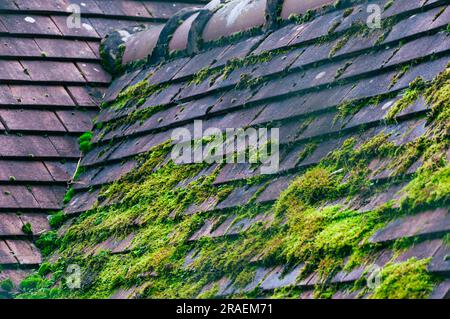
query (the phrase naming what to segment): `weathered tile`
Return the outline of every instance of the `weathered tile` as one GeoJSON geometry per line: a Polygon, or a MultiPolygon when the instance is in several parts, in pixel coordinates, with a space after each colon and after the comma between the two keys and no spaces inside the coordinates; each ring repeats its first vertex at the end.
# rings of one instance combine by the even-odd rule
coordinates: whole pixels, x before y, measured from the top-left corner
{"type": "MultiPolygon", "coordinates": [[[[0,237],[9,236],[15,236],[24,235],[23,231],[22,230],[23,224],[21,220],[17,214],[11,213],[0,213],[0,237]]],[[[1,260],[1,256],[0,259],[1,260]]],[[[1,265],[1,261],[0,262],[1,265]]]]}
{"type": "Polygon", "coordinates": [[[75,194],[71,201],[67,204],[64,210],[67,214],[77,214],[82,212],[87,211],[92,208],[97,201],[97,197],[99,193],[99,191],[94,191],[92,192],[87,191],[75,194]]]}
{"type": "Polygon", "coordinates": [[[241,206],[247,204],[248,202],[261,186],[262,185],[256,185],[252,186],[246,186],[239,188],[234,189],[230,195],[225,199],[218,204],[216,208],[218,209],[233,208],[231,207],[241,206]]]}
{"type": "Polygon", "coordinates": [[[89,131],[93,128],[93,119],[97,112],[95,111],[77,111],[56,111],[56,114],[68,132],[76,132],[83,133],[89,131]]]}
{"type": "Polygon", "coordinates": [[[370,240],[375,243],[389,241],[405,237],[423,236],[443,232],[450,230],[450,216],[447,209],[437,209],[418,214],[397,219],[381,230],[376,233],[370,240]]]}
{"type": "Polygon", "coordinates": [[[52,16],[51,18],[54,23],[64,36],[72,36],[87,37],[97,39],[101,37],[96,31],[93,26],[90,20],[86,18],[82,19],[80,28],[70,28],[67,24],[67,18],[64,16],[52,16]]]}
{"type": "Polygon", "coordinates": [[[39,235],[50,230],[51,229],[48,220],[48,216],[45,214],[37,214],[32,213],[28,214],[24,214],[20,215],[20,218],[24,225],[25,224],[30,224],[32,229],[33,235],[39,235]]]}
{"type": "Polygon", "coordinates": [[[18,81],[23,81],[30,80],[30,76],[29,75],[19,62],[20,61],[14,61],[0,60],[0,80],[11,81],[13,80],[18,81]]]}
{"type": "Polygon", "coordinates": [[[6,125],[9,130],[20,131],[34,131],[57,132],[65,132],[66,130],[53,112],[48,111],[32,110],[28,110],[21,109],[17,110],[0,110],[0,116],[6,125]]]}
{"type": "Polygon", "coordinates": [[[440,248],[434,255],[431,261],[428,265],[427,267],[429,271],[436,273],[443,274],[448,274],[450,271],[450,261],[449,257],[450,253],[450,248],[448,244],[447,243],[443,243],[440,248]]]}
{"type": "Polygon", "coordinates": [[[42,259],[40,254],[37,248],[31,243],[25,240],[5,240],[6,244],[10,247],[14,255],[17,259],[21,265],[37,265],[41,263],[42,259]]]}
{"type": "Polygon", "coordinates": [[[15,102],[10,104],[27,105],[47,105],[70,106],[74,105],[74,103],[67,91],[62,86],[36,85],[10,85],[11,92],[15,102]]]}
{"type": "Polygon", "coordinates": [[[77,82],[84,83],[85,80],[80,73],[74,64],[70,62],[59,62],[37,61],[22,61],[22,66],[26,69],[30,76],[33,81],[38,81],[71,82],[77,82]]]}
{"type": "MultiPolygon", "coordinates": [[[[0,20],[10,33],[15,34],[25,34],[48,35],[62,35],[58,28],[55,24],[49,17],[45,16],[17,14],[2,14],[0,20]]],[[[65,17],[61,17],[65,21],[65,17]]]]}
{"type": "Polygon", "coordinates": [[[91,83],[109,83],[111,80],[111,75],[110,75],[97,63],[77,62],[76,64],[79,69],[86,80],[91,83]]]}
{"type": "Polygon", "coordinates": [[[16,57],[41,56],[41,50],[33,39],[23,39],[11,37],[0,37],[0,56],[16,57]]]}
{"type": "Polygon", "coordinates": [[[55,181],[69,181],[73,176],[75,172],[77,164],[76,162],[70,161],[63,162],[57,161],[45,161],[44,163],[47,169],[55,181]]]}
{"type": "Polygon", "coordinates": [[[49,136],[49,139],[56,150],[61,157],[72,157],[78,158],[80,155],[79,147],[78,142],[78,138],[73,136],[49,136]]]}
{"type": "Polygon", "coordinates": [[[35,135],[24,135],[4,134],[0,134],[0,157],[44,157],[48,158],[53,157],[57,157],[59,156],[56,150],[52,144],[48,137],[41,136],[35,135]]]}
{"type": "Polygon", "coordinates": [[[264,280],[259,286],[264,290],[271,290],[277,288],[283,287],[292,286],[296,284],[297,278],[303,269],[305,265],[301,264],[292,269],[287,272],[285,268],[281,266],[276,267],[264,280]]]}
{"type": "Polygon", "coordinates": [[[53,179],[42,162],[22,161],[8,161],[0,160],[0,180],[4,182],[11,182],[32,181],[36,182],[40,181],[45,182],[53,181],[53,179]]]}
{"type": "Polygon", "coordinates": [[[450,279],[446,279],[435,288],[432,293],[430,297],[430,299],[449,299],[450,297],[450,279]]]}
{"type": "Polygon", "coordinates": [[[11,264],[17,264],[18,262],[16,258],[14,256],[11,250],[8,246],[5,241],[1,240],[0,241],[0,265],[11,264]]]}

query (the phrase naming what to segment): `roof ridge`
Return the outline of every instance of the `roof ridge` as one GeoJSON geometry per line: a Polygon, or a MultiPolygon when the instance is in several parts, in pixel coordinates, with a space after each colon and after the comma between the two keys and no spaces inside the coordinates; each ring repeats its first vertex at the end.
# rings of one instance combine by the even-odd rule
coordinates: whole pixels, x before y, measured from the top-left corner
{"type": "Polygon", "coordinates": [[[155,64],[163,60],[185,55],[194,55],[206,49],[228,42],[235,42],[249,35],[258,34],[264,34],[292,23],[307,22],[324,14],[337,10],[342,10],[359,3],[366,2],[362,0],[346,0],[342,1],[326,0],[319,0],[309,1],[305,3],[280,0],[213,0],[202,9],[182,9],[168,21],[163,29],[151,26],[147,29],[132,32],[128,29],[117,30],[109,34],[102,43],[101,51],[104,64],[108,70],[117,75],[131,69],[135,69],[145,64],[150,65],[155,64]],[[249,21],[241,25],[242,21],[249,21]]]}

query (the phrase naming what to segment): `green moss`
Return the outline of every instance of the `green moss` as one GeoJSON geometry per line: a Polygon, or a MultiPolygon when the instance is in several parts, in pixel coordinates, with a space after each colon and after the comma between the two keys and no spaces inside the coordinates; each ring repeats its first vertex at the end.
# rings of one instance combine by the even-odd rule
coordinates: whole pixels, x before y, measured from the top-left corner
{"type": "MultiPolygon", "coordinates": [[[[322,167],[318,167],[307,171],[306,173],[294,181],[289,187],[281,196],[280,204],[282,202],[289,201],[289,198],[294,198],[299,199],[307,204],[312,204],[325,199],[329,198],[329,196],[333,196],[333,190],[335,190],[338,181],[334,175],[332,175],[330,171],[322,167]]],[[[281,206],[278,210],[282,210],[281,206]]]]}
{"type": "MultiPolygon", "coordinates": [[[[234,188],[248,184],[263,186],[267,180],[257,179],[219,186],[213,184],[222,166],[207,176],[195,177],[208,166],[202,164],[180,165],[165,161],[171,149],[169,141],[138,157],[138,167],[120,180],[101,189],[100,200],[111,202],[111,206],[95,207],[79,216],[60,239],[54,231],[39,237],[38,243],[46,255],[57,249],[61,264],[78,264],[85,270],[82,290],[73,291],[63,287],[54,290],[54,280],[49,284],[35,278],[21,297],[37,297],[50,296],[84,298],[107,298],[119,288],[139,287],[141,298],[186,298],[199,297],[214,297],[219,287],[214,283],[225,277],[232,279],[237,285],[244,286],[254,277],[255,264],[250,261],[257,257],[259,266],[289,265],[294,266],[304,262],[306,266],[302,278],[317,270],[323,279],[329,279],[344,266],[344,259],[351,257],[347,269],[364,264],[380,247],[370,243],[369,238],[379,229],[400,216],[413,213],[423,207],[439,207],[448,202],[448,164],[445,158],[448,147],[448,118],[447,79],[444,73],[423,90],[424,97],[433,106],[428,120],[430,128],[423,137],[404,146],[398,146],[389,141],[391,135],[382,133],[361,143],[355,138],[347,139],[341,148],[331,153],[317,165],[301,172],[275,204],[249,205],[227,210],[224,214],[213,211],[187,215],[183,214],[187,207],[200,204],[210,198],[224,199],[234,188]],[[374,158],[383,158],[405,162],[400,172],[418,157],[423,157],[424,165],[413,177],[408,186],[402,189],[399,209],[388,203],[363,213],[334,204],[346,198],[351,201],[356,194],[362,196],[386,190],[389,185],[373,185],[368,178],[370,172],[367,168],[374,158]],[[236,215],[238,221],[271,211],[275,212],[271,227],[257,222],[243,233],[215,238],[203,237],[195,241],[190,241],[191,236],[203,226],[208,219],[217,218],[222,221],[228,216],[236,215]],[[133,234],[128,253],[116,254],[103,250],[102,243],[109,239],[119,241],[133,234]],[[193,250],[195,258],[188,265],[184,264],[186,255],[193,250]]],[[[409,287],[404,289],[409,295],[424,296],[424,276],[416,276],[418,267],[405,267],[401,271],[410,279],[409,287]]],[[[373,295],[381,296],[392,293],[392,286],[399,284],[402,279],[397,276],[398,270],[385,267],[386,288],[381,288],[373,295]]],[[[335,287],[317,286],[315,295],[327,299],[334,293],[335,287]]],[[[299,296],[300,290],[286,288],[275,292],[272,296],[299,296]]],[[[45,270],[57,278],[62,268],[53,266],[45,270]]],[[[241,297],[261,296],[256,290],[241,297]]],[[[404,242],[401,247],[406,249],[412,243],[404,242]]],[[[305,148],[310,153],[315,149],[314,145],[305,148]]]]}
{"type": "Polygon", "coordinates": [[[38,270],[38,274],[42,277],[47,275],[48,274],[52,271],[52,267],[50,263],[45,262],[41,264],[38,270]]]}
{"type": "Polygon", "coordinates": [[[32,227],[30,223],[25,223],[24,225],[23,223],[22,229],[23,233],[27,235],[31,235],[33,234],[32,227]]]}
{"type": "Polygon", "coordinates": [[[335,122],[340,119],[344,119],[355,114],[365,107],[372,104],[377,104],[379,103],[378,99],[374,98],[370,99],[356,100],[349,100],[345,101],[337,106],[337,114],[335,118],[334,119],[335,122]]]}
{"type": "Polygon", "coordinates": [[[70,187],[64,196],[63,203],[66,204],[70,202],[73,197],[75,193],[75,191],[71,186],[71,189],[70,187]]]}
{"type": "Polygon", "coordinates": [[[61,226],[67,218],[63,211],[60,211],[56,213],[49,216],[49,223],[52,228],[55,229],[61,226]]]}
{"type": "Polygon", "coordinates": [[[404,65],[392,78],[389,87],[390,88],[394,87],[401,78],[410,70],[411,66],[412,65],[404,65]]]}
{"type": "Polygon", "coordinates": [[[337,70],[335,75],[335,79],[338,79],[343,75],[347,68],[351,66],[353,62],[349,61],[345,63],[342,67],[337,70]]]}
{"type": "Polygon", "coordinates": [[[299,163],[314,153],[314,152],[317,148],[317,144],[315,143],[310,143],[306,145],[305,146],[305,147],[299,155],[298,158],[297,162],[299,163]]]}
{"type": "Polygon", "coordinates": [[[396,115],[405,109],[410,105],[415,102],[424,91],[426,84],[421,77],[417,77],[414,81],[410,83],[409,87],[404,93],[401,99],[399,100],[393,105],[385,116],[386,120],[390,121],[394,119],[396,115]]]}
{"type": "Polygon", "coordinates": [[[79,142],[79,148],[83,153],[87,153],[88,152],[92,149],[92,145],[91,141],[93,136],[93,133],[89,131],[90,132],[86,132],[80,136],[78,140],[79,142]]]}
{"type": "Polygon", "coordinates": [[[416,260],[414,257],[405,262],[397,264],[389,264],[382,269],[381,274],[381,283],[370,297],[374,299],[419,299],[428,298],[434,287],[434,281],[432,276],[428,272],[426,267],[429,262],[429,259],[421,260],[416,260]]]}
{"type": "Polygon", "coordinates": [[[341,37],[331,49],[329,53],[329,58],[331,58],[335,56],[337,52],[345,46],[348,42],[350,38],[350,35],[346,34],[342,37],[341,37]]]}
{"type": "Polygon", "coordinates": [[[41,251],[41,253],[45,256],[47,256],[52,252],[58,247],[58,237],[56,232],[54,231],[50,231],[48,232],[43,234],[37,239],[36,244],[41,251]]]}
{"type": "Polygon", "coordinates": [[[234,281],[234,283],[235,287],[239,288],[243,288],[250,284],[253,280],[255,278],[256,270],[257,269],[251,268],[247,268],[240,272],[239,274],[234,281]]]}
{"type": "Polygon", "coordinates": [[[422,207],[426,207],[433,206],[439,203],[439,205],[445,205],[450,203],[450,167],[447,163],[447,165],[436,170],[422,170],[404,189],[404,194],[400,200],[400,203],[403,209],[408,210],[415,209],[419,209],[422,207]]]}
{"type": "Polygon", "coordinates": [[[346,9],[345,9],[343,14],[343,18],[345,18],[349,16],[353,13],[354,9],[355,8],[348,8],[346,9]]]}
{"type": "Polygon", "coordinates": [[[0,288],[7,292],[11,292],[14,288],[14,284],[11,279],[8,278],[1,281],[0,282],[0,288]]]}
{"type": "Polygon", "coordinates": [[[303,14],[291,14],[288,19],[293,22],[297,24],[303,24],[308,22],[314,19],[315,15],[316,15],[316,11],[312,10],[308,10],[303,14]]]}
{"type": "Polygon", "coordinates": [[[40,276],[36,274],[30,276],[26,278],[21,282],[19,286],[21,290],[25,291],[29,291],[35,289],[43,288],[47,286],[48,282],[44,280],[41,276],[40,276]]]}
{"type": "Polygon", "coordinates": [[[389,9],[394,3],[394,0],[388,0],[385,4],[383,8],[384,10],[385,11],[389,9]]]}

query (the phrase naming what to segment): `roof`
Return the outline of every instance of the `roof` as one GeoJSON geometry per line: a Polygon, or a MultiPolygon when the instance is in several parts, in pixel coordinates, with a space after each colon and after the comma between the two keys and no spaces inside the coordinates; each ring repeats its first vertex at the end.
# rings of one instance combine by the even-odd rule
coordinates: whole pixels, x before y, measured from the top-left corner
{"type": "Polygon", "coordinates": [[[40,253],[33,243],[33,239],[49,229],[47,214],[61,210],[68,183],[72,180],[81,155],[77,138],[92,127],[92,119],[98,114],[100,98],[111,81],[111,75],[104,71],[101,64],[99,48],[101,39],[115,29],[138,25],[147,26],[162,25],[180,9],[202,5],[202,1],[191,1],[187,3],[182,1],[164,2],[147,1],[41,0],[37,1],[8,0],[0,2],[0,201],[0,281],[10,277],[17,287],[21,280],[43,261],[40,253]],[[70,28],[69,22],[76,23],[71,14],[81,12],[80,27],[70,28]]]}
{"type": "Polygon", "coordinates": [[[83,279],[80,291],[59,286],[59,277],[48,283],[24,289],[25,296],[50,296],[48,286],[57,287],[56,296],[119,298],[144,297],[188,297],[399,298],[448,298],[449,281],[448,238],[450,227],[448,188],[449,146],[448,138],[449,36],[450,9],[447,1],[296,1],[211,1],[206,8],[181,10],[163,26],[150,26],[148,30],[130,29],[110,33],[100,49],[106,67],[116,76],[103,97],[101,110],[91,134],[84,135],[84,154],[63,215],[57,215],[56,229],[41,236],[40,245],[54,273],[71,263],[80,265],[83,279]],[[195,139],[195,129],[201,119],[204,130],[215,127],[222,133],[231,128],[280,129],[278,142],[259,143],[280,150],[279,170],[265,175],[262,163],[173,163],[174,131],[186,133],[195,139]],[[368,26],[373,13],[367,4],[377,5],[382,17],[380,28],[368,26]]]}

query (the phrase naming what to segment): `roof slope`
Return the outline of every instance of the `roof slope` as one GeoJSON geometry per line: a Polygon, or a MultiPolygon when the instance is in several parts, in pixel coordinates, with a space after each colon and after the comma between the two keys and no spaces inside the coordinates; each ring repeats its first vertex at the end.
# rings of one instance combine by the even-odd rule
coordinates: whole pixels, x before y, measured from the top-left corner
{"type": "MultiPolygon", "coordinates": [[[[61,210],[68,183],[72,178],[81,155],[78,144],[78,136],[91,129],[93,118],[97,115],[99,102],[104,91],[111,81],[111,77],[100,65],[99,41],[114,29],[139,24],[151,26],[164,24],[174,13],[183,8],[194,6],[195,3],[142,1],[46,0],[33,1],[23,0],[2,0],[0,4],[0,244],[0,282],[10,277],[16,286],[32,269],[41,263],[41,255],[32,242],[34,237],[50,229],[46,214],[61,210]],[[70,13],[81,9],[80,27],[69,28],[72,21],[70,13]]],[[[0,296],[4,291],[0,287],[0,296]]]]}
{"type": "MultiPolygon", "coordinates": [[[[291,1],[275,7],[273,17],[261,27],[261,19],[249,15],[265,15],[272,1],[243,1],[251,10],[243,10],[236,1],[216,7],[204,22],[190,25],[188,40],[201,44],[179,52],[158,51],[158,44],[146,51],[151,59],[127,65],[127,71],[116,79],[106,93],[102,110],[96,121],[93,138],[81,163],[81,173],[73,186],[74,195],[65,209],[67,220],[58,232],[47,233],[44,248],[57,250],[49,256],[54,272],[71,263],[80,264],[84,280],[80,290],[71,290],[63,286],[55,292],[60,296],[95,297],[206,297],[215,296],[328,298],[364,297],[383,298],[448,297],[449,280],[448,239],[450,220],[448,212],[449,140],[449,36],[450,8],[447,1],[368,1],[382,8],[382,27],[371,30],[366,24],[369,15],[366,1],[318,1],[306,8],[291,1]],[[204,128],[279,128],[280,170],[275,174],[263,176],[260,166],[253,164],[197,164],[175,165],[172,160],[170,142],[174,128],[184,128],[193,133],[195,120],[201,120],[204,128]],[[252,21],[242,27],[239,21],[252,21]],[[290,16],[292,23],[282,19],[290,16]]],[[[24,296],[49,296],[48,286],[59,285],[58,279],[48,282],[41,278],[41,283],[31,288],[24,296]]],[[[140,41],[125,42],[125,51],[139,52],[140,41]]]]}

